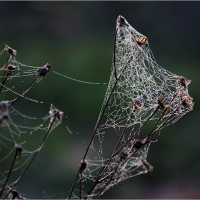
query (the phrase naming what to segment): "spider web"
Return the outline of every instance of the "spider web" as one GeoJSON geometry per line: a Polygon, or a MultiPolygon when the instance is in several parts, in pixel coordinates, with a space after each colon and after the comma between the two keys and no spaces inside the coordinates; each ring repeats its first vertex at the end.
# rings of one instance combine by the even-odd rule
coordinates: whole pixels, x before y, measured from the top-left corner
{"type": "MultiPolygon", "coordinates": [[[[191,98],[188,93],[188,85],[190,81],[183,77],[174,74],[164,69],[157,64],[152,54],[148,40],[145,36],[138,32],[120,15],[117,20],[116,31],[116,36],[113,66],[112,64],[110,79],[102,107],[100,113],[99,120],[103,112],[103,117],[97,129],[88,153],[85,159],[87,166],[81,173],[82,177],[79,179],[83,186],[90,183],[94,184],[99,176],[98,184],[96,184],[91,192],[81,192],[89,198],[95,197],[98,193],[102,194],[111,187],[128,178],[151,171],[154,168],[146,161],[150,144],[155,141],[150,140],[150,131],[142,128],[145,123],[152,124],[151,130],[157,120],[160,123],[155,127],[160,129],[170,124],[175,122],[188,112],[192,110],[194,105],[191,98]],[[115,145],[119,142],[118,146],[115,145]]],[[[12,171],[17,173],[18,169],[24,168],[27,163],[38,149],[35,147],[30,147],[30,141],[36,131],[47,131],[49,124],[49,120],[52,121],[52,114],[55,107],[51,104],[49,113],[44,117],[40,117],[28,116],[11,106],[5,113],[1,108],[0,113],[1,120],[4,115],[8,115],[8,120],[4,120],[1,124],[0,141],[0,182],[3,184],[10,165],[4,164],[6,160],[10,159],[16,145],[23,145],[23,150],[19,160],[17,160],[12,171]],[[21,124],[16,123],[16,118],[21,119],[21,124]]],[[[32,76],[37,76],[40,67],[25,65],[16,60],[16,53],[14,49],[14,54],[7,58],[7,62],[0,70],[4,72],[7,65],[17,66],[6,78],[13,81],[8,85],[3,85],[1,99],[6,105],[12,103],[20,92],[17,91],[17,84],[12,80],[32,76]],[[11,93],[11,100],[5,99],[11,93]]],[[[24,94],[20,96],[32,103],[44,103],[37,100],[26,97],[24,94]]],[[[53,72],[62,76],[79,82],[93,84],[100,84],[76,80],[54,71],[53,72]]],[[[51,131],[60,124],[59,117],[52,127],[51,131]]],[[[5,48],[0,54],[1,55],[9,49],[5,48]]],[[[42,77],[39,77],[36,82],[42,81],[42,77]]],[[[0,78],[5,78],[5,74],[0,78]]],[[[75,198],[78,196],[74,193],[75,198]]]]}
{"type": "Polygon", "coordinates": [[[158,131],[164,127],[179,120],[185,114],[193,109],[192,98],[189,96],[187,87],[190,81],[183,77],[174,74],[166,70],[157,64],[152,53],[147,37],[137,31],[126,21],[124,17],[120,16],[117,19],[115,40],[114,59],[111,70],[110,79],[100,114],[99,120],[103,112],[103,117],[97,129],[96,133],[85,160],[87,166],[82,175],[82,182],[86,184],[90,183],[95,185],[92,191],[83,194],[89,198],[93,198],[100,193],[101,196],[105,191],[124,180],[137,175],[149,172],[153,167],[146,161],[149,147],[152,141],[148,140],[152,136],[150,132],[157,121],[159,122],[154,129],[158,128],[158,131]],[[152,125],[149,130],[140,128],[147,122],[152,125]],[[113,150],[120,138],[120,143],[114,152],[113,150]],[[137,148],[138,141],[142,142],[141,148],[137,148]],[[121,151],[117,154],[114,153],[121,147],[121,151]],[[94,183],[98,179],[98,184],[94,183]],[[99,171],[101,175],[99,179],[99,171]],[[106,165],[107,161],[110,164],[106,165]]]}
{"type": "MultiPolygon", "coordinates": [[[[38,73],[44,73],[44,71],[41,71],[41,67],[36,67],[22,64],[16,60],[16,55],[17,51],[5,45],[5,47],[0,54],[1,58],[3,57],[3,53],[7,51],[7,58],[6,62],[1,69],[0,69],[2,73],[0,87],[1,96],[0,107],[0,186],[0,193],[7,178],[10,169],[14,154],[17,148],[22,148],[22,150],[17,157],[12,169],[12,175],[7,183],[11,188],[14,182],[21,172],[26,166],[35,153],[40,150],[36,141],[41,142],[51,123],[52,123],[49,133],[61,123],[62,116],[60,116],[53,121],[54,113],[57,109],[50,103],[50,112],[49,109],[49,103],[43,102],[27,97],[26,94],[31,88],[31,86],[26,90],[22,93],[21,88],[24,88],[25,77],[36,76],[35,80],[36,84],[42,80],[42,76],[38,76],[38,73]],[[37,117],[29,116],[24,111],[17,110],[14,106],[10,105],[17,99],[16,96],[20,97],[26,101],[24,108],[29,105],[31,106],[36,103],[41,103],[37,105],[39,111],[41,106],[44,107],[48,106],[47,115],[39,117],[40,113],[37,114],[37,117]]],[[[30,83],[30,80],[27,82],[30,83]]],[[[29,109],[28,112],[30,114],[29,109]]]]}

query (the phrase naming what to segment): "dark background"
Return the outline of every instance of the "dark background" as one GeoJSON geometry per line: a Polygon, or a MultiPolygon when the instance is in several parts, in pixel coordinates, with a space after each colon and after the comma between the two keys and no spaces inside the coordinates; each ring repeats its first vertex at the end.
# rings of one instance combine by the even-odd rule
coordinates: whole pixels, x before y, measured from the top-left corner
{"type": "MultiPolygon", "coordinates": [[[[49,103],[53,103],[56,107],[64,112],[63,123],[51,133],[26,175],[17,186],[17,190],[26,198],[67,198],[84,151],[92,133],[99,114],[106,90],[107,85],[92,85],[76,82],[53,73],[55,71],[67,76],[84,81],[104,83],[108,83],[112,61],[115,27],[117,15],[123,15],[131,25],[138,31],[148,37],[149,44],[158,64],[164,68],[176,74],[186,77],[192,81],[189,87],[189,93],[194,99],[195,104],[194,110],[186,115],[174,124],[165,128],[158,137],[158,142],[152,144],[149,151],[148,160],[154,167],[154,171],[150,174],[142,175],[125,181],[106,192],[101,198],[181,198],[200,198],[200,176],[199,145],[200,137],[199,124],[200,96],[199,87],[200,63],[199,59],[200,49],[200,25],[200,2],[103,2],[0,2],[0,46],[2,50],[5,43],[17,50],[17,60],[24,64],[41,67],[49,61],[52,66],[50,73],[41,81],[33,86],[26,96],[46,103],[40,104],[22,99],[13,106],[25,114],[31,116],[41,117],[49,112],[49,103]],[[67,125],[72,133],[67,132],[67,125]]],[[[31,76],[24,81],[23,89],[33,80],[35,76],[31,76]]],[[[36,139],[43,137],[35,131],[34,135],[36,139]]],[[[41,140],[37,140],[37,147],[41,140]]],[[[0,167],[5,163],[1,162],[0,167]]],[[[31,140],[32,144],[36,140],[31,140]]]]}

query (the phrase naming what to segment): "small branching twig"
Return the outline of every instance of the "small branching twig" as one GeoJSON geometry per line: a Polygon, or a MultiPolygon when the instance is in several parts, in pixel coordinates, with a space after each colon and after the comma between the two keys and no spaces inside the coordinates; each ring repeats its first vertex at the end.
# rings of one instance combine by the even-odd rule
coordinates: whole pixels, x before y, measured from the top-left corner
{"type": "Polygon", "coordinates": [[[56,119],[58,119],[60,122],[61,123],[63,112],[60,111],[56,109],[54,109],[49,111],[50,115],[52,116],[50,120],[48,129],[41,143],[35,153],[26,167],[19,177],[15,182],[13,185],[12,189],[8,192],[4,198],[5,199],[9,194],[16,186],[21,179],[32,163],[38,153],[41,149],[48,135],[49,134],[52,127],[56,119]]]}
{"type": "Polygon", "coordinates": [[[34,79],[29,85],[17,98],[13,100],[11,104],[10,103],[9,107],[13,105],[19,98],[23,96],[23,95],[34,83],[39,77],[44,77],[50,70],[51,66],[48,62],[45,66],[41,67],[37,70],[38,74],[37,75],[34,79]]]}
{"type": "MultiPolygon", "coordinates": [[[[112,95],[119,79],[121,76],[123,72],[126,68],[130,62],[132,60],[133,56],[131,56],[124,67],[123,68],[121,72],[116,80],[110,93],[105,104],[100,116],[98,120],[94,130],[91,138],[88,145],[82,160],[84,161],[86,156],[88,152],[90,147],[95,135],[99,125],[104,114],[105,110],[112,95]]],[[[77,180],[77,178],[80,172],[80,169],[78,169],[78,171],[74,181],[71,189],[70,192],[68,199],[70,199],[75,186],[75,184],[77,180]]]]}

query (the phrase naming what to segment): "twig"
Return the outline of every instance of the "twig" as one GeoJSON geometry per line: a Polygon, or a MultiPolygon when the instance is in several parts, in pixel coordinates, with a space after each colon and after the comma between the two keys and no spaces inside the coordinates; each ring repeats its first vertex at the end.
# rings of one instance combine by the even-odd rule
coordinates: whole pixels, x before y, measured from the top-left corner
{"type": "Polygon", "coordinates": [[[98,197],[103,191],[110,182],[111,182],[112,178],[117,170],[120,164],[121,160],[118,162],[118,164],[115,169],[110,178],[104,186],[97,194],[94,198],[94,199],[98,198],[98,197]]]}
{"type": "Polygon", "coordinates": [[[19,157],[22,149],[20,151],[19,148],[15,148],[16,150],[12,163],[8,174],[3,186],[3,187],[1,191],[0,196],[0,198],[3,193],[5,187],[7,183],[11,173],[13,167],[17,156],[19,152],[19,157]]]}
{"type": "Polygon", "coordinates": [[[148,138],[152,137],[153,133],[154,135],[159,129],[160,131],[160,127],[161,129],[163,125],[176,113],[174,112],[178,112],[177,111],[180,107],[182,105],[179,104],[178,106],[171,114],[159,127],[148,136],[148,138]]]}
{"type": "Polygon", "coordinates": [[[115,58],[116,47],[116,43],[117,33],[118,29],[116,29],[114,41],[114,47],[113,60],[114,70],[114,74],[117,82],[118,79],[116,71],[116,67],[115,58]]]}
{"type": "Polygon", "coordinates": [[[135,131],[133,135],[128,139],[126,143],[123,144],[120,148],[120,149],[118,149],[112,157],[114,157],[117,153],[118,155],[119,150],[120,152],[122,148],[124,148],[135,136],[144,126],[156,113],[160,107],[158,105],[157,107],[154,111],[149,117],[142,125],[137,131],[135,131]]]}
{"type": "MultiPolygon", "coordinates": [[[[117,84],[119,79],[121,76],[123,72],[126,68],[130,62],[132,60],[133,56],[131,56],[124,67],[116,80],[110,93],[105,104],[101,114],[98,120],[92,135],[88,145],[85,153],[82,160],[84,161],[86,156],[88,152],[90,147],[95,135],[99,125],[104,114],[105,110],[112,95],[117,84]]],[[[80,171],[78,169],[78,171],[72,186],[68,199],[70,199],[75,186],[76,181],[80,171]]]]}
{"type": "Polygon", "coordinates": [[[7,75],[4,80],[3,80],[5,72],[4,73],[2,78],[2,82],[0,88],[0,93],[9,75],[9,73],[7,73],[7,75]]]}
{"type": "MultiPolygon", "coordinates": [[[[125,132],[127,128],[127,127],[131,120],[136,110],[137,109],[134,109],[129,119],[128,119],[126,124],[119,139],[117,144],[110,158],[112,158],[118,147],[125,132]]],[[[111,160],[112,159],[109,159],[105,166],[104,167],[104,168],[100,174],[98,178],[101,177],[104,172],[108,166],[111,160]]]]}
{"type": "Polygon", "coordinates": [[[12,101],[12,102],[8,107],[8,108],[14,104],[19,98],[23,96],[23,95],[34,83],[39,77],[39,76],[38,74],[35,78],[29,85],[17,98],[12,101]]]}
{"type": "Polygon", "coordinates": [[[55,121],[57,116],[55,114],[54,117],[52,121],[50,121],[50,124],[48,129],[42,141],[37,150],[28,164],[17,180],[15,182],[12,188],[6,195],[4,198],[4,199],[7,198],[7,197],[10,193],[16,186],[21,179],[32,163],[34,159],[42,147],[51,129],[53,124],[55,121]]]}

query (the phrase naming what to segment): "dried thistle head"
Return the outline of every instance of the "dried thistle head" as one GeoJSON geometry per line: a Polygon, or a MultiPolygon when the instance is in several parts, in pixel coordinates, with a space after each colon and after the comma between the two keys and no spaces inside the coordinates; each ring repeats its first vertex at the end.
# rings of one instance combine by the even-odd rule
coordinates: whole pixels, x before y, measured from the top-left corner
{"type": "Polygon", "coordinates": [[[126,160],[128,156],[129,155],[125,152],[121,152],[120,157],[120,161],[126,160]]]}
{"type": "Polygon", "coordinates": [[[41,67],[37,70],[38,74],[38,75],[44,77],[50,70],[51,66],[48,62],[45,66],[41,67]]]}
{"type": "Polygon", "coordinates": [[[83,160],[81,160],[80,165],[80,172],[82,173],[83,170],[87,167],[87,163],[83,160]]]}
{"type": "Polygon", "coordinates": [[[137,38],[134,34],[133,37],[134,40],[140,47],[144,45],[144,46],[148,46],[148,41],[147,37],[143,36],[144,37],[141,36],[137,38]]]}
{"type": "Polygon", "coordinates": [[[180,98],[180,103],[184,106],[182,107],[188,108],[193,105],[193,98],[192,98],[189,96],[183,96],[183,93],[181,93],[180,98]]]}
{"type": "Polygon", "coordinates": [[[117,21],[117,26],[119,27],[123,27],[127,26],[128,28],[129,25],[125,18],[120,15],[117,17],[116,23],[117,21]]]}
{"type": "Polygon", "coordinates": [[[60,122],[61,124],[62,120],[62,117],[64,113],[64,112],[61,111],[57,109],[53,109],[49,111],[49,114],[53,117],[57,118],[60,122]]]}
{"type": "Polygon", "coordinates": [[[23,149],[21,146],[17,145],[15,145],[15,150],[16,150],[18,154],[18,158],[20,159],[21,151],[22,153],[23,149]]]}
{"type": "Polygon", "coordinates": [[[8,54],[9,57],[10,55],[16,57],[17,51],[17,50],[12,49],[12,48],[5,44],[5,48],[8,54]]]}
{"type": "Polygon", "coordinates": [[[177,84],[180,84],[181,87],[187,88],[187,87],[191,81],[187,79],[182,76],[181,77],[180,76],[177,84]]]}
{"type": "Polygon", "coordinates": [[[18,67],[14,65],[8,65],[3,71],[7,72],[9,74],[15,71],[20,71],[18,67]]]}

